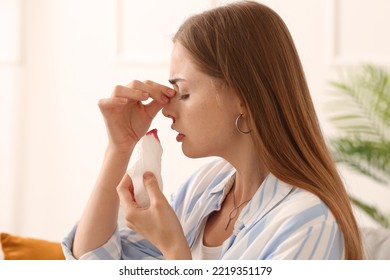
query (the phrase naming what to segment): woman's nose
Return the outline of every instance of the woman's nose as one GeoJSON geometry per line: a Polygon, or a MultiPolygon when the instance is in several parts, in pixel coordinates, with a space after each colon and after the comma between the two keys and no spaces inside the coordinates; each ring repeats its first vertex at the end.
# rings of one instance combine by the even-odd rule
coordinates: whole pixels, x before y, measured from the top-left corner
{"type": "Polygon", "coordinates": [[[175,119],[174,112],[173,107],[174,109],[174,105],[173,103],[175,98],[171,98],[171,99],[168,104],[165,105],[162,110],[162,113],[165,117],[170,118],[174,121],[172,122],[175,123],[175,119]]]}

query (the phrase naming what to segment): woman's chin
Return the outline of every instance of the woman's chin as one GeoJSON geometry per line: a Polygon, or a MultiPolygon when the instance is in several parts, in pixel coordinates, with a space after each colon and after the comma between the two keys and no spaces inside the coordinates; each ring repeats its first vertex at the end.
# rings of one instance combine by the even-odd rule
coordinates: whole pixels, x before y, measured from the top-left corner
{"type": "Polygon", "coordinates": [[[186,157],[195,159],[198,158],[203,157],[201,156],[200,156],[197,154],[190,151],[187,151],[182,148],[183,153],[186,157]]]}
{"type": "Polygon", "coordinates": [[[182,144],[182,151],[183,153],[186,157],[194,159],[208,157],[212,155],[209,155],[203,151],[199,151],[199,149],[192,149],[188,147],[187,148],[185,144],[182,144]]]}

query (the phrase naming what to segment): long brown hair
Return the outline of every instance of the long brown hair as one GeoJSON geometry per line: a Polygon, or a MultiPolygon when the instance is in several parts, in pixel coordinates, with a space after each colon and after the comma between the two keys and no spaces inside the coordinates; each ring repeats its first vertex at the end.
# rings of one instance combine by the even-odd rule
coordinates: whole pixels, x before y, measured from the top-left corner
{"type": "Polygon", "coordinates": [[[344,236],[345,259],[362,259],[363,255],[360,235],[348,196],[323,138],[299,57],[288,29],[281,18],[271,9],[257,2],[245,1],[224,6],[193,16],[185,21],[172,40],[181,44],[189,51],[200,70],[213,77],[220,79],[239,94],[248,111],[252,136],[258,155],[272,174],[283,181],[314,193],[329,207],[335,217],[344,236]]]}

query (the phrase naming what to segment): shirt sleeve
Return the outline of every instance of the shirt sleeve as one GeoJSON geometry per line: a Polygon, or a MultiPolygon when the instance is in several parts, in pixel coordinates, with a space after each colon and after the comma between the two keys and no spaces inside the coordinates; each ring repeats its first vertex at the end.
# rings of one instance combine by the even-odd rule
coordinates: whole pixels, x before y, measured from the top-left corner
{"type": "MultiPolygon", "coordinates": [[[[224,178],[231,172],[231,167],[225,161],[219,160],[215,160],[209,164],[202,167],[196,172],[171,196],[170,203],[183,226],[187,239],[193,239],[193,223],[188,221],[199,221],[201,217],[188,210],[195,205],[197,200],[204,190],[195,187],[200,185],[205,188],[210,185],[204,182],[212,181],[217,183],[224,178]],[[189,230],[186,225],[191,226],[189,230]]],[[[126,227],[121,228],[117,228],[114,233],[107,242],[100,247],[84,254],[80,259],[95,259],[116,260],[120,259],[131,260],[163,259],[162,253],[152,244],[137,233],[126,227]]],[[[77,223],[62,242],[62,246],[65,258],[71,260],[75,259],[72,250],[75,233],[77,229],[77,223]]]]}
{"type": "MultiPolygon", "coordinates": [[[[118,260],[123,259],[130,260],[163,259],[161,252],[153,245],[137,233],[127,228],[117,229],[107,242],[100,247],[86,253],[79,258],[79,260],[118,260]]],[[[75,260],[72,250],[75,233],[77,229],[77,225],[75,225],[70,232],[64,239],[62,243],[63,252],[67,260],[75,260]]]]}
{"type": "MultiPolygon", "coordinates": [[[[118,229],[116,229],[114,233],[107,242],[103,245],[91,251],[86,253],[79,258],[79,260],[97,260],[101,259],[110,260],[116,260],[120,259],[121,255],[121,251],[120,244],[121,244],[120,237],[118,229]]],[[[73,255],[72,249],[73,245],[74,238],[77,228],[76,224],[69,233],[64,239],[62,243],[62,246],[65,257],[68,260],[77,260],[73,255]]]]}
{"type": "Polygon", "coordinates": [[[291,259],[310,260],[314,259],[321,260],[339,260],[344,258],[344,246],[342,234],[338,227],[336,222],[331,222],[325,221],[325,222],[305,227],[304,226],[290,234],[287,230],[283,232],[279,232],[270,243],[268,250],[268,254],[266,253],[263,259],[291,259]]]}

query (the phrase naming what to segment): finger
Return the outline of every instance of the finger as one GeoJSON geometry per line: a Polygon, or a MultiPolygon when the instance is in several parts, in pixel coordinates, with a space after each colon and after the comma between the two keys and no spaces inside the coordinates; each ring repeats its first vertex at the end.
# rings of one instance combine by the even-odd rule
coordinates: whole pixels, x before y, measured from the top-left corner
{"type": "Polygon", "coordinates": [[[155,88],[157,88],[164,94],[170,98],[174,97],[176,93],[176,91],[174,89],[164,85],[148,80],[144,82],[146,83],[145,84],[149,85],[155,88]]]}
{"type": "Polygon", "coordinates": [[[175,90],[163,85],[157,83],[152,81],[145,81],[145,85],[149,86],[150,91],[150,95],[152,98],[161,102],[161,104],[167,104],[172,97],[175,96],[176,92],[175,90]]]}
{"type": "Polygon", "coordinates": [[[165,199],[165,198],[159,187],[158,183],[156,178],[152,172],[145,172],[143,175],[144,185],[148,193],[150,199],[151,205],[156,203],[158,200],[165,199]]]}
{"type": "Polygon", "coordinates": [[[146,82],[134,81],[132,82],[128,85],[129,87],[138,89],[148,93],[150,97],[158,101],[163,104],[167,104],[169,102],[170,98],[174,96],[176,92],[172,89],[168,87],[149,80],[145,81],[146,82]]]}
{"type": "Polygon", "coordinates": [[[113,94],[117,94],[119,96],[125,96],[131,98],[137,98],[140,94],[142,98],[149,97],[153,98],[153,99],[158,101],[162,104],[167,104],[171,98],[176,94],[175,90],[166,86],[156,83],[150,80],[143,82],[136,80],[134,80],[128,84],[124,87],[118,85],[113,94]]]}
{"type": "Polygon", "coordinates": [[[98,102],[98,104],[99,108],[104,109],[110,109],[119,107],[123,106],[127,104],[129,100],[127,98],[123,98],[117,97],[116,98],[100,99],[98,102]]]}
{"type": "Polygon", "coordinates": [[[160,103],[155,100],[153,100],[153,101],[146,105],[145,108],[146,111],[149,117],[153,119],[162,108],[163,106],[164,105],[160,103]]]}
{"type": "Polygon", "coordinates": [[[140,88],[137,88],[133,86],[128,86],[116,85],[113,92],[111,97],[119,97],[126,98],[139,101],[146,101],[149,97],[149,93],[145,91],[140,88]]]}
{"type": "Polygon", "coordinates": [[[168,102],[169,102],[169,97],[162,93],[160,89],[144,82],[139,81],[137,80],[133,80],[133,81],[126,85],[125,89],[121,88],[122,92],[122,93],[126,93],[126,89],[127,87],[130,94],[134,92],[140,92],[143,94],[147,95],[152,98],[164,104],[168,102]]]}
{"type": "Polygon", "coordinates": [[[136,204],[133,194],[133,184],[131,179],[127,173],[126,173],[117,187],[117,192],[122,205],[125,206],[130,206],[136,204]]]}

